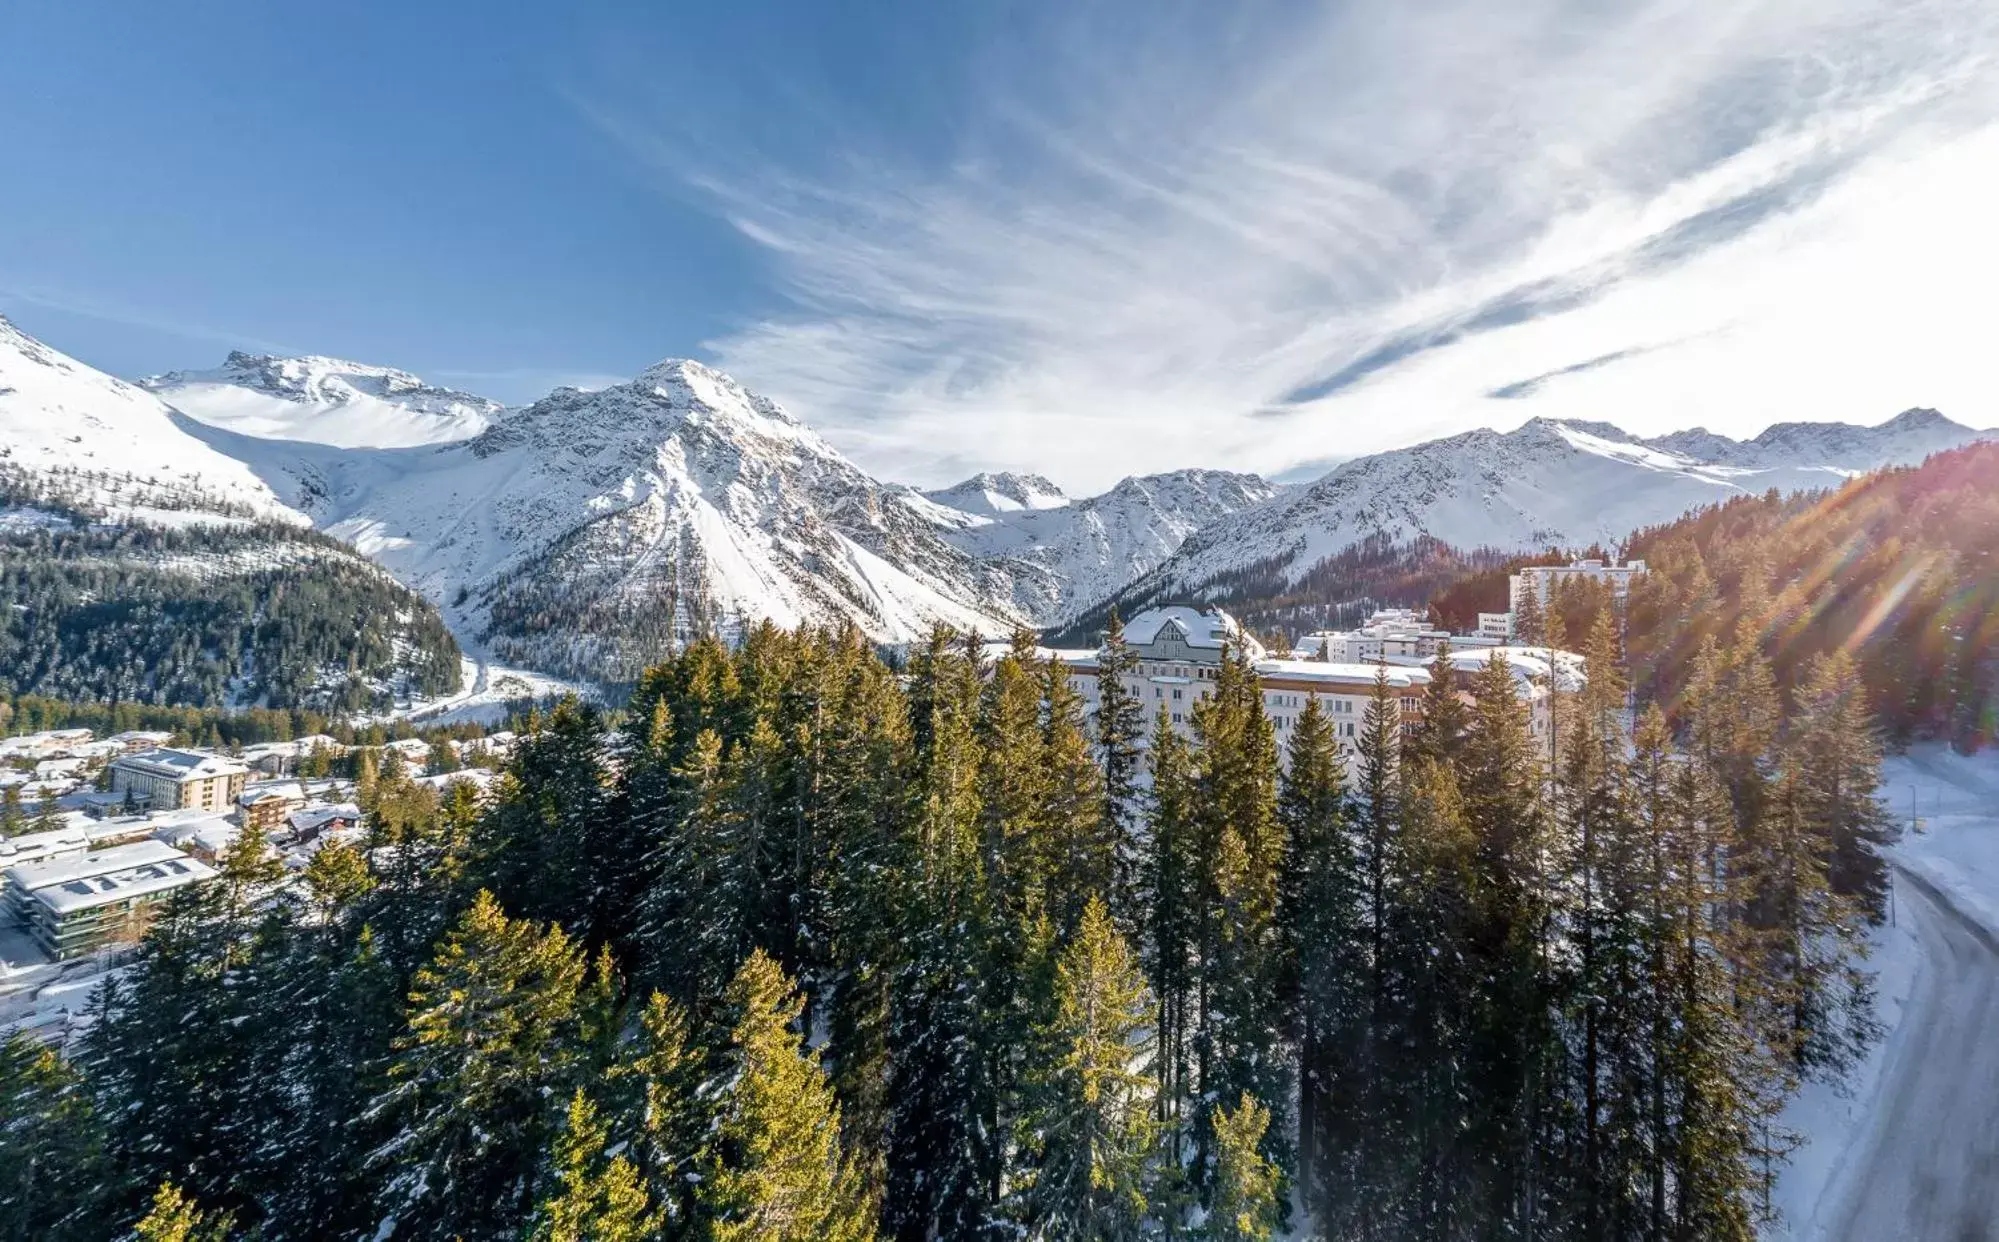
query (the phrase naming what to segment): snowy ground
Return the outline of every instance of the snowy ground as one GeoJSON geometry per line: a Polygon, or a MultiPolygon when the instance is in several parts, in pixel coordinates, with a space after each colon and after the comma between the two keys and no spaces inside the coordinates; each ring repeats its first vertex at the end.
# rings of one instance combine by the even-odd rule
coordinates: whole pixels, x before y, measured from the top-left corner
{"type": "Polygon", "coordinates": [[[403,720],[422,726],[441,726],[471,722],[492,727],[503,723],[510,707],[525,699],[540,700],[573,692],[589,700],[598,697],[593,690],[544,674],[494,665],[480,655],[468,654],[461,659],[461,691],[435,698],[414,700],[382,716],[357,718],[356,723],[403,720]]]}
{"type": "Polygon", "coordinates": [[[1890,1032],[1845,1084],[1810,1084],[1787,1109],[1784,1122],[1807,1139],[1779,1178],[1773,1203],[1783,1216],[1765,1236],[1795,1242],[1918,1236],[1985,1236],[1958,1232],[1960,1220],[1990,1220],[1985,1191],[1999,1188],[1991,1163],[1999,1149],[1999,1046],[1988,1034],[1999,1022],[1999,770],[1999,753],[1966,758],[1939,746],[1923,746],[1885,763],[1883,797],[1904,827],[1892,860],[1909,874],[1895,876],[1894,922],[1876,933],[1870,966],[1878,974],[1879,1016],[1890,1032]],[[1916,1223],[1922,1213],[1936,1213],[1928,1225],[1916,1223]]]}

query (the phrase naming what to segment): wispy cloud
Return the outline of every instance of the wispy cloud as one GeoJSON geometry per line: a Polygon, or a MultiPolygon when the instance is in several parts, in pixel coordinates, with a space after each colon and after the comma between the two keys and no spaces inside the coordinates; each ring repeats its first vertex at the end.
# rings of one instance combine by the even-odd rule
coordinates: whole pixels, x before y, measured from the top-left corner
{"type": "Polygon", "coordinates": [[[1999,282],[1991,219],[1999,208],[1999,10],[1984,0],[1664,0],[1609,6],[1573,0],[1233,7],[1149,5],[1150,24],[1095,7],[1027,29],[966,82],[968,116],[949,160],[908,157],[891,138],[848,140],[809,168],[688,144],[634,110],[596,102],[590,112],[644,160],[703,197],[770,258],[791,308],[709,343],[716,362],[791,404],[877,471],[930,482],[971,465],[1039,468],[1069,486],[1102,485],[1127,472],[1203,463],[1277,471],[1493,420],[1495,390],[1514,396],[1502,413],[1596,416],[1654,432],[1698,421],[1728,431],[1795,416],[1876,419],[1920,401],[1972,422],[1999,421],[1965,318],[1999,282]]]}
{"type": "Polygon", "coordinates": [[[108,303],[101,300],[40,288],[0,287],[0,309],[10,305],[39,308],[199,343],[260,350],[272,353],[293,353],[302,352],[288,346],[224,328],[195,322],[147,309],[108,303]]]}

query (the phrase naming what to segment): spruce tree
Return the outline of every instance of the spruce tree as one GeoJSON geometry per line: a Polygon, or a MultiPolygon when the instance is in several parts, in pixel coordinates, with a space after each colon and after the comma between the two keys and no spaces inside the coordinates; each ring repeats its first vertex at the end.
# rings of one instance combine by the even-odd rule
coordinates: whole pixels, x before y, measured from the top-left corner
{"type": "Polygon", "coordinates": [[[1288,852],[1280,874],[1280,916],[1284,938],[1286,1000],[1298,1049],[1297,1120],[1299,1136],[1297,1179],[1312,1210],[1330,1193],[1319,1153],[1350,1152],[1354,1145],[1351,1127],[1362,1086],[1351,1052],[1364,1025],[1365,992],[1359,869],[1346,804],[1344,761],[1331,723],[1315,698],[1309,699],[1287,741],[1287,761],[1280,782],[1277,810],[1288,852]]]}
{"type": "Polygon", "coordinates": [[[225,1242],[232,1232],[232,1221],[228,1214],[204,1212],[169,1180],[160,1183],[147,1214],[133,1229],[137,1242],[225,1242]]]}
{"type": "Polygon", "coordinates": [[[483,1236],[528,1216],[536,1168],[558,1121],[552,1099],[564,1099],[577,1064],[585,967],[582,955],[560,929],[508,918],[491,893],[481,892],[412,983],[404,1029],[394,1042],[387,1090],[370,1108],[370,1117],[390,1130],[370,1159],[386,1178],[379,1205],[383,1221],[394,1220],[399,1237],[483,1236]]]}
{"type": "Polygon", "coordinates": [[[916,890],[908,902],[908,943],[894,980],[890,1020],[895,1046],[889,1069],[890,1101],[883,1227],[896,1238],[981,1237],[998,1227],[998,1203],[989,1172],[1002,1161],[998,1149],[1007,1137],[981,1124],[991,1110],[979,970],[988,913],[979,867],[981,808],[979,717],[981,691],[976,647],[958,642],[940,628],[911,660],[909,697],[913,753],[911,851],[916,890]]]}
{"type": "Polygon", "coordinates": [[[1035,1237],[1109,1242],[1139,1237],[1148,1212],[1147,1188],[1157,1147],[1158,1124],[1153,1114],[1157,1084],[1152,1074],[1152,1001],[1132,952],[1115,927],[1102,899],[1091,899],[1056,967],[1054,1014],[1036,1034],[1041,1060],[1031,1072],[1020,1140],[1026,1166],[1019,1179],[1022,1221],[1035,1237]]]}
{"type": "Polygon", "coordinates": [[[53,1051],[26,1034],[15,1033],[0,1043],[0,1237],[20,1239],[82,1237],[90,1227],[90,1193],[102,1172],[103,1128],[79,1072],[53,1051]]]}
{"type": "Polygon", "coordinates": [[[748,958],[730,986],[728,1002],[735,1019],[722,1057],[723,1071],[712,1091],[718,1105],[713,1137],[698,1198],[708,1237],[721,1242],[855,1242],[875,1237],[874,1206],[864,1195],[861,1173],[841,1150],[839,1114],[823,1072],[794,1027],[803,1005],[790,981],[772,959],[759,950],[748,958]]]}
{"type": "MultiPolygon", "coordinates": [[[[1248,1090],[1279,1118],[1285,1118],[1289,1072],[1284,1049],[1284,1017],[1278,995],[1283,973],[1283,949],[1277,921],[1277,874],[1284,857],[1283,827],[1276,815],[1277,749],[1256,670],[1239,646],[1226,649],[1211,694],[1196,704],[1193,714],[1196,872],[1196,991],[1199,1021],[1194,1040],[1200,1098],[1195,1112],[1196,1182],[1204,1185],[1213,1157],[1211,1113],[1224,1101],[1248,1090]]],[[[1281,1165],[1288,1163],[1290,1125],[1286,1120],[1272,1126],[1264,1141],[1281,1165]]]]}
{"type": "Polygon", "coordinates": [[[563,1127],[555,1138],[550,1158],[549,1189],[535,1209],[528,1236],[534,1242],[641,1242],[656,1235],[662,1222],[634,1165],[622,1155],[606,1155],[608,1133],[593,1104],[579,1087],[572,1097],[563,1127]]]}
{"type": "Polygon", "coordinates": [[[1216,1162],[1212,1200],[1203,1236],[1213,1242],[1269,1242],[1277,1215],[1278,1170],[1262,1153],[1262,1145],[1271,1119],[1269,1111],[1245,1092],[1233,1112],[1219,1111],[1215,1114],[1216,1162]]]}
{"type": "Polygon", "coordinates": [[[1140,895],[1143,865],[1140,829],[1145,806],[1141,782],[1144,771],[1144,708],[1127,679],[1135,676],[1140,662],[1137,653],[1125,639],[1121,618],[1115,609],[1111,611],[1097,659],[1098,704],[1093,723],[1097,752],[1102,772],[1104,817],[1114,856],[1114,878],[1107,897],[1113,916],[1127,935],[1135,934],[1143,919],[1140,895]]]}
{"type": "Polygon", "coordinates": [[[1829,883],[1834,893],[1853,900],[1877,924],[1884,916],[1888,883],[1887,868],[1880,851],[1893,840],[1894,826],[1879,798],[1880,747],[1853,657],[1842,649],[1816,658],[1803,674],[1791,747],[1799,766],[1807,820],[1824,856],[1829,883]]]}
{"type": "Polygon", "coordinates": [[[1104,779],[1086,736],[1078,696],[1070,686],[1067,667],[1058,659],[1050,659],[1043,668],[1043,769],[1047,785],[1042,819],[1050,850],[1050,912],[1062,929],[1074,928],[1088,902],[1115,892],[1121,845],[1106,807],[1104,779]]]}
{"type": "Polygon", "coordinates": [[[662,1214],[661,1229],[676,1234],[689,1230],[695,1217],[693,1197],[707,1142],[709,1107],[701,1095],[706,1059],[706,1050],[693,1044],[687,1011],[654,990],[639,1011],[637,1027],[604,1072],[605,1122],[612,1138],[629,1154],[633,1167],[662,1214]]]}
{"type": "MultiPolygon", "coordinates": [[[[1156,1004],[1156,1063],[1160,1088],[1157,1114],[1163,1129],[1164,1168],[1160,1197],[1178,1203],[1196,1085],[1193,1060],[1193,1026],[1197,1013],[1194,981],[1196,941],[1201,922],[1198,912],[1198,833],[1192,756],[1162,704],[1155,721],[1151,759],[1151,783],[1146,863],[1141,880],[1145,913],[1142,960],[1156,1004]]],[[[1169,1204],[1160,1209],[1169,1224],[1175,1221],[1175,1208],[1169,1204]]]]}

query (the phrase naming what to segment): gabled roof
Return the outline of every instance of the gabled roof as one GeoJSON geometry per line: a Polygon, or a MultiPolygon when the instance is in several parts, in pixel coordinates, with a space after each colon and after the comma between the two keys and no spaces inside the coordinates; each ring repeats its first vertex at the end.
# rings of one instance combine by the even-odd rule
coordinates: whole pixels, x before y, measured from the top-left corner
{"type": "Polygon", "coordinates": [[[1144,610],[1123,625],[1126,642],[1136,646],[1150,645],[1172,629],[1190,647],[1219,653],[1225,645],[1235,645],[1245,650],[1253,660],[1264,657],[1263,649],[1232,616],[1217,608],[1204,613],[1190,607],[1174,606],[1144,610]]]}

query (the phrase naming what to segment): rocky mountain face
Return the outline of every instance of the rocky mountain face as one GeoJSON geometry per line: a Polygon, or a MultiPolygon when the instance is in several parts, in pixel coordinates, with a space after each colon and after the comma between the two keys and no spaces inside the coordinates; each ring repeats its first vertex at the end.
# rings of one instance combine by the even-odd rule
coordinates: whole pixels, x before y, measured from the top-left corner
{"type": "Polygon", "coordinates": [[[312,522],[434,601],[473,653],[572,678],[619,685],[691,631],[733,632],[764,618],[781,625],[852,623],[880,642],[911,641],[937,622],[996,636],[1019,624],[1072,626],[1114,602],[1128,613],[1157,600],[1280,589],[1363,543],[1380,552],[1426,537],[1465,549],[1611,543],[1638,527],[1744,492],[1822,488],[1881,465],[1907,462],[1981,436],[1926,409],[1874,427],[1789,422],[1743,442],[1697,429],[1645,440],[1605,423],[1534,420],[1511,432],[1477,431],[1347,462],[1312,484],[1279,489],[1257,476],[1198,469],[1127,479],[1103,495],[1074,500],[1037,474],[986,474],[929,493],[876,481],[785,410],[699,363],[672,359],[601,392],[562,388],[521,409],[429,385],[403,371],[326,359],[231,355],[224,367],[125,384],[51,350],[0,320],[0,470],[97,511],[312,522]]]}
{"type": "Polygon", "coordinates": [[[1776,424],[1753,440],[1738,441],[1697,428],[1646,441],[1605,423],[1535,419],[1506,434],[1484,429],[1345,462],[1317,481],[1200,528],[1167,560],[1119,594],[1128,611],[1155,600],[1229,591],[1250,576],[1266,583],[1297,582],[1316,565],[1365,539],[1400,545],[1426,535],[1456,547],[1520,549],[1617,543],[1633,530],[1735,495],[1830,488],[1865,470],[1920,461],[1927,454],[1988,436],[1928,410],[1911,410],[1877,427],[1810,423],[1776,424]]]}
{"type": "Polygon", "coordinates": [[[319,356],[282,357],[231,352],[221,367],[205,370],[177,371],[144,379],[140,383],[169,404],[210,425],[252,436],[350,447],[401,447],[463,440],[482,433],[505,409],[498,401],[429,384],[406,371],[319,356]]]}
{"type": "Polygon", "coordinates": [[[510,414],[472,439],[437,447],[337,450],[214,432],[324,529],[361,549],[441,604],[456,628],[502,660],[571,677],[620,684],[660,657],[675,636],[710,629],[728,634],[763,618],[784,626],[851,622],[880,642],[909,641],[937,622],[997,634],[1018,623],[1005,574],[944,540],[936,524],[902,501],[903,491],[876,482],[781,408],[699,363],[672,359],[626,383],[594,392],[565,388],[510,414]]]}
{"type": "Polygon", "coordinates": [[[1004,571],[1012,583],[1012,603],[1039,626],[1057,625],[1090,608],[1169,557],[1189,535],[1212,521],[1270,501],[1277,489],[1258,476],[1217,470],[1189,469],[1126,479],[1102,495],[1071,501],[1040,476],[980,475],[957,486],[924,494],[931,503],[951,507],[941,515],[925,508],[950,542],[1004,571]]]}

